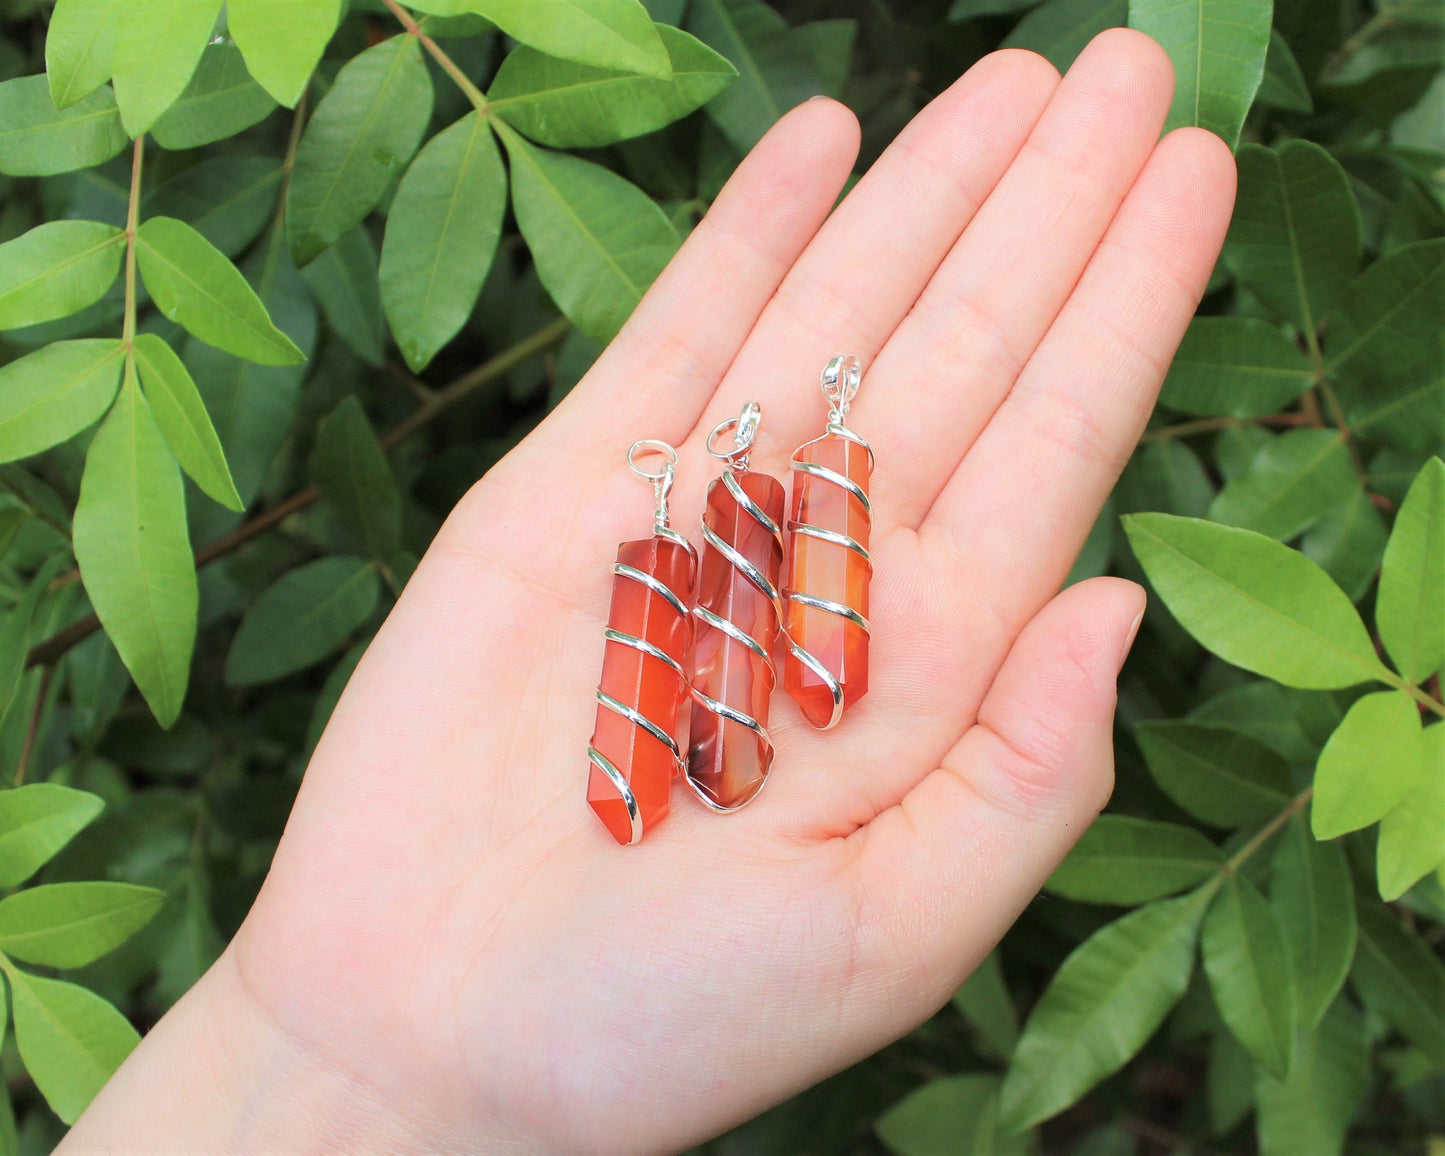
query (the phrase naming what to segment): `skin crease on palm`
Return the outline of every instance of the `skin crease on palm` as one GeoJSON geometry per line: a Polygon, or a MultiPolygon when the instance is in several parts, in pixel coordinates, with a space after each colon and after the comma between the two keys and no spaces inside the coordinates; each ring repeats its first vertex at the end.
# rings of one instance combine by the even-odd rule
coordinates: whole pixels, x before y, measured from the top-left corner
{"type": "Polygon", "coordinates": [[[994,945],[1110,796],[1116,675],[1144,608],[1138,586],[1106,577],[1057,591],[1141,429],[1214,263],[1232,208],[1235,169],[1227,146],[1199,128],[1160,135],[1174,83],[1166,54],[1141,34],[1115,29],[1095,39],[1063,80],[1042,57],[1011,50],[989,55],[919,114],[835,211],[834,202],[855,160],[859,128],[842,104],[816,99],[787,114],[750,155],[620,335],[560,407],[460,502],[351,680],[314,756],[261,896],[223,958],[142,1043],[63,1144],[61,1151],[673,1153],[726,1129],[895,1039],[931,1015],[994,945]],[[586,760],[617,541],[647,536],[652,496],[623,460],[635,438],[665,438],[680,447],[673,522],[694,537],[713,463],[701,448],[706,431],[753,398],[764,408],[754,467],[784,478],[791,448],[822,431],[818,370],[835,352],[859,353],[866,373],[849,422],[875,446],[872,690],[833,732],[813,732],[781,692],[774,699],[775,770],[759,800],[734,816],[712,815],[678,787],[671,815],[637,847],[619,848],[585,805],[586,760]]]}

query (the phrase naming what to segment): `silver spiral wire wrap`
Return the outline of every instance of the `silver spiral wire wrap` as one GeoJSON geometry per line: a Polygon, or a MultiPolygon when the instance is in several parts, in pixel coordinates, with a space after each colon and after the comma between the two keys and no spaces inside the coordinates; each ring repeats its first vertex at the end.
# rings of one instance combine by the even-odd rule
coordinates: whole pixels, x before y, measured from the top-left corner
{"type": "MultiPolygon", "coordinates": [[[[757,402],[747,402],[738,418],[729,418],[711,430],[706,443],[707,452],[730,466],[719,478],[741,511],[762,526],[776,543],[781,557],[783,550],[782,527],[746,493],[737,477],[747,471],[761,412],[757,402]],[[729,450],[715,449],[716,439],[731,431],[735,446],[729,450]]],[[[701,531],[705,545],[716,551],[729,565],[744,576],[769,602],[782,633],[782,603],[779,589],[756,565],[718,535],[704,520],[701,531]]],[[[764,745],[763,764],[770,766],[775,751],[767,727],[747,712],[705,694],[689,679],[688,690],[691,700],[716,716],[751,730],[764,745]]],[[[775,687],[777,674],[769,649],[735,623],[698,604],[691,609],[695,618],[746,648],[762,660],[775,687]]],[[[684,777],[694,794],[710,809],[724,813],[736,811],[756,797],[761,788],[742,803],[732,806],[718,804],[685,773],[684,777]]]]}
{"type": "MultiPolygon", "coordinates": [[[[841,437],[863,448],[867,452],[870,475],[874,466],[873,450],[868,442],[845,424],[848,410],[861,382],[861,361],[854,355],[839,355],[831,358],[820,375],[820,387],[829,405],[829,415],[824,434],[802,445],[794,453],[790,469],[810,480],[838,486],[859,502],[865,515],[871,519],[871,504],[867,494],[857,483],[835,470],[798,459],[803,450],[832,436],[841,437]]],[[[779,608],[780,632],[791,655],[811,670],[829,690],[833,705],[829,721],[818,729],[832,729],[841,719],[844,702],[844,691],[839,678],[822,661],[795,642],[787,628],[783,611],[779,608]]],[[[871,636],[871,625],[861,613],[845,604],[785,588],[781,595],[788,602],[838,615],[871,636]]],[[[849,535],[812,524],[789,519],[786,527],[791,534],[800,534],[846,548],[861,557],[872,574],[872,560],[867,548],[849,535]]]]}
{"type": "MultiPolygon", "coordinates": [[[[677,459],[675,450],[665,442],[648,439],[633,443],[626,458],[633,472],[653,485],[655,502],[654,535],[682,546],[696,563],[696,553],[690,542],[671,528],[668,522],[668,498],[674,482],[677,459]],[[644,470],[636,461],[638,453],[660,453],[664,459],[662,469],[655,471],[644,470]]],[[[675,737],[640,712],[603,691],[599,686],[595,693],[596,701],[663,744],[671,752],[676,774],[686,770],[682,754],[675,737]]],[[[589,742],[587,753],[588,760],[609,779],[624,803],[630,820],[630,845],[637,843],[644,835],[641,812],[629,782],[621,770],[589,742]]],[[[614,574],[639,583],[662,598],[685,620],[689,617],[689,602],[655,576],[621,561],[614,563],[614,574]]],[[[604,631],[604,639],[630,648],[662,662],[687,683],[686,674],[680,662],[650,641],[609,626],[604,631]]]]}

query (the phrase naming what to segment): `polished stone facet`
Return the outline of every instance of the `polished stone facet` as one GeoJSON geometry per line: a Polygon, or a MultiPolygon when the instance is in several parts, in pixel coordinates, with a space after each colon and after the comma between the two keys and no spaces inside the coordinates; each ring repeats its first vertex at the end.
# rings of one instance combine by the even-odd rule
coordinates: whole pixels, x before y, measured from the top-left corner
{"type": "MultiPolygon", "coordinates": [[[[761,589],[712,545],[704,546],[697,605],[731,623],[757,643],[763,655],[701,618],[697,621],[693,684],[696,691],[754,719],[765,731],[775,676],[769,657],[779,629],[774,605],[761,589]]],[[[772,760],[772,744],[745,724],[720,715],[695,700],[692,706],[688,776],[693,786],[709,801],[720,808],[734,808],[748,801],[761,787],[772,760]]],[[[782,565],[782,544],[770,529],[741,507],[721,477],[710,485],[704,523],[725,543],[751,562],[776,589],[782,565]]],[[[767,474],[744,473],[735,477],[744,492],[776,526],[781,524],[785,498],[783,485],[767,474]]]]}
{"type": "MultiPolygon", "coordinates": [[[[862,626],[833,611],[808,605],[789,597],[785,625],[792,642],[818,660],[841,684],[844,711],[865,694],[868,684],[869,635],[862,626]]],[[[790,538],[788,590],[846,606],[867,620],[871,569],[868,559],[845,544],[794,530],[790,538]]],[[[789,527],[810,525],[848,537],[867,550],[871,523],[869,511],[853,492],[827,478],[795,470],[789,527]]],[[[829,434],[800,448],[793,460],[817,465],[847,478],[867,495],[871,463],[868,448],[845,436],[829,434]]],[[[790,652],[785,663],[784,687],[813,726],[824,727],[835,721],[835,698],[825,679],[790,652]]]]}
{"type": "MultiPolygon", "coordinates": [[[[623,844],[634,842],[634,833],[648,830],[668,813],[671,783],[679,764],[673,750],[645,727],[599,701],[591,746],[623,779],[622,787],[594,761],[589,766],[588,801],[611,833],[623,844]],[[628,793],[635,807],[628,808],[628,793]]],[[[607,640],[599,691],[650,720],[662,733],[675,738],[686,685],[684,675],[662,658],[611,637],[607,640]]],[[[675,607],[664,594],[623,571],[615,575],[608,629],[664,651],[680,668],[685,663],[692,634],[691,616],[675,607]]],[[[617,563],[654,578],[673,592],[684,608],[690,606],[696,570],[695,555],[681,543],[659,536],[620,544],[617,563]]]]}

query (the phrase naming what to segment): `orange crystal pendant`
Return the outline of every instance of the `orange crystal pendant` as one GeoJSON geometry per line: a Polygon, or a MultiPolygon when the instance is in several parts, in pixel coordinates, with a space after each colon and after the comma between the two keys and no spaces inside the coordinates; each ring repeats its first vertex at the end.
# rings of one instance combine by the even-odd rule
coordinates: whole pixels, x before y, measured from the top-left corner
{"type": "Polygon", "coordinates": [[[718,810],[733,810],[751,800],[761,788],[772,762],[773,750],[767,731],[769,700],[776,678],[770,655],[778,630],[778,583],[782,560],[781,520],[786,496],[780,481],[765,474],[728,472],[710,484],[704,518],[704,549],[698,591],[690,741],[687,764],[687,780],[704,802],[718,810]]]}
{"type": "Polygon", "coordinates": [[[831,432],[801,447],[793,456],[794,486],[788,528],[791,534],[788,584],[783,594],[787,601],[786,630],[791,643],[785,666],[785,690],[796,701],[808,722],[819,729],[835,726],[844,710],[867,693],[869,634],[867,622],[871,562],[867,553],[871,521],[867,494],[872,461],[868,446],[852,436],[831,432]]]}
{"type": "Polygon", "coordinates": [[[620,844],[635,843],[668,813],[672,778],[682,767],[675,733],[687,686],[683,668],[692,636],[691,604],[697,560],[687,540],[668,531],[646,540],[623,542],[618,551],[594,733],[588,751],[590,770],[587,795],[589,804],[620,844]]]}

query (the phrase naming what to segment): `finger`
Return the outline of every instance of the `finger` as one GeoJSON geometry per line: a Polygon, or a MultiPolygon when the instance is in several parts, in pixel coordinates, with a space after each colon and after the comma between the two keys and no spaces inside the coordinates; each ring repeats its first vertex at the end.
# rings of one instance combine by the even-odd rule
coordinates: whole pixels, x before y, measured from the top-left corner
{"type": "Polygon", "coordinates": [[[966,450],[997,407],[1062,306],[1155,145],[1170,103],[1173,81],[1168,57],[1153,39],[1125,28],[1096,36],[1072,66],[1019,155],[939,269],[915,307],[879,355],[855,406],[854,423],[873,443],[880,466],[874,482],[877,504],[904,525],[917,526],[966,450]]]}
{"type": "Polygon", "coordinates": [[[679,441],[686,435],[774,291],[833,207],[857,156],[859,131],[855,116],[835,101],[807,101],[784,116],[743,160],[701,221],[643,299],[615,340],[542,427],[549,452],[556,452],[563,438],[609,453],[643,436],[679,441]]]}
{"type": "Polygon", "coordinates": [[[988,55],[915,117],[834,212],[783,281],[727,373],[690,439],[689,450],[697,449],[708,429],[726,417],[736,416],[745,400],[759,400],[764,412],[754,467],[771,471],[782,465],[796,445],[821,431],[827,412],[815,384],[827,359],[838,352],[856,352],[869,361],[910,308],[936,268],[1021,147],[1059,81],[1053,66],[1032,53],[1005,51],[988,55]]]}
{"type": "Polygon", "coordinates": [[[1201,129],[1182,129],[1162,141],[1099,248],[1072,297],[1007,398],[954,475],[920,529],[926,543],[961,561],[959,575],[974,593],[973,613],[995,622],[1009,638],[1059,586],[1147,420],[1168,365],[1203,292],[1228,225],[1234,189],[1233,157],[1219,138],[1201,129]]]}
{"type": "Polygon", "coordinates": [[[995,944],[1107,801],[1113,784],[1112,728],[1117,676],[1144,611],[1144,592],[1133,583],[1104,577],[1076,585],[1058,595],[1019,635],[979,709],[978,720],[935,770],[893,807],[855,833],[858,940],[872,957],[859,962],[860,973],[893,977],[892,985],[874,994],[901,1018],[904,1002],[915,1020],[932,1013],[995,944]]]}

